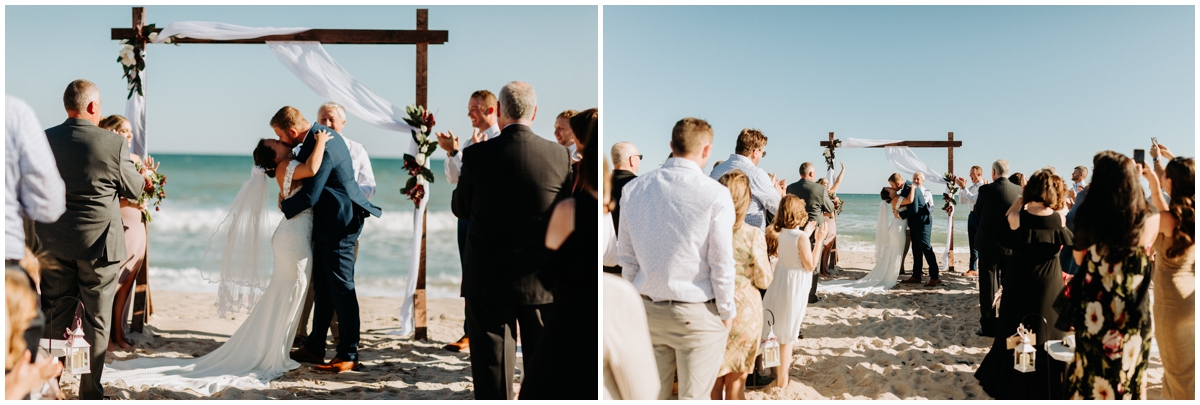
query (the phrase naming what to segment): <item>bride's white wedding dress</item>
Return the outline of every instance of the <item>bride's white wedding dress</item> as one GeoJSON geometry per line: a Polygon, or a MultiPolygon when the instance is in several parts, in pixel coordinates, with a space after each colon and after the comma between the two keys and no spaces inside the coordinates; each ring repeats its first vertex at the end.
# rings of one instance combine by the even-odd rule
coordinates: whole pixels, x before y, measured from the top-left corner
{"type": "MultiPolygon", "coordinates": [[[[219,348],[201,357],[192,359],[144,358],[112,363],[105,368],[101,381],[108,383],[120,380],[130,387],[155,386],[175,390],[191,389],[205,397],[230,387],[245,389],[269,389],[269,382],[300,366],[298,362],[289,359],[289,352],[297,326],[299,310],[305,298],[311,267],[312,212],[310,208],[290,219],[285,218],[280,222],[271,238],[271,244],[274,255],[274,265],[269,284],[252,311],[235,333],[219,348]]],[[[285,190],[290,188],[292,175],[299,162],[293,160],[287,168],[283,185],[285,190]]],[[[294,195],[298,188],[286,196],[294,195]]]]}
{"type": "Polygon", "coordinates": [[[892,215],[890,203],[881,202],[877,227],[875,246],[875,267],[864,277],[857,280],[837,280],[819,283],[817,289],[818,293],[831,293],[848,294],[861,296],[870,293],[882,293],[894,287],[898,282],[899,272],[901,268],[907,223],[904,219],[896,218],[892,215]]]}

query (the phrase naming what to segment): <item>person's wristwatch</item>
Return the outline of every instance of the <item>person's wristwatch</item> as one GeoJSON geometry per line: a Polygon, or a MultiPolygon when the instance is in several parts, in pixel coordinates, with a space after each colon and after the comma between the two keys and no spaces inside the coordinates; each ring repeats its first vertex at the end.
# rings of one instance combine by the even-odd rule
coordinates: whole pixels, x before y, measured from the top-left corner
{"type": "Polygon", "coordinates": [[[454,157],[460,152],[458,151],[460,150],[456,149],[448,153],[448,156],[453,157],[454,157]]]}

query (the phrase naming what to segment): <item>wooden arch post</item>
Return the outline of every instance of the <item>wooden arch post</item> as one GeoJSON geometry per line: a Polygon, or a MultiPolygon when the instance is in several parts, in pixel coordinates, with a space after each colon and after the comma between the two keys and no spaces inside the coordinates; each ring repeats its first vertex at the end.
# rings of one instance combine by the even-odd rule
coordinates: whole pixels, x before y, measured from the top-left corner
{"type": "MultiPolygon", "coordinates": [[[[954,148],[963,146],[961,141],[954,141],[954,132],[948,132],[948,136],[947,141],[901,141],[883,145],[873,146],[869,148],[882,148],[892,146],[905,146],[913,148],[938,148],[945,147],[948,151],[948,172],[954,174],[954,163],[953,156],[954,148]]],[[[950,221],[948,232],[949,232],[948,258],[947,269],[948,272],[954,272],[954,222],[950,221]]],[[[834,138],[834,132],[829,132],[829,141],[821,141],[820,146],[828,146],[832,145],[834,138]]]]}
{"type": "MultiPolygon", "coordinates": [[[[184,38],[175,38],[174,44],[262,44],[275,41],[315,41],[324,44],[407,44],[416,45],[415,103],[427,108],[428,80],[428,45],[448,43],[448,30],[428,30],[428,9],[416,9],[416,30],[317,29],[311,29],[300,33],[233,40],[219,40],[184,38]]],[[[428,340],[425,291],[426,259],[426,228],[423,218],[418,279],[414,296],[414,313],[415,339],[428,340]]],[[[128,40],[136,47],[143,49],[149,43],[142,31],[146,20],[144,7],[132,7],[132,28],[111,28],[111,40],[128,40]]],[[[139,333],[150,313],[147,309],[151,309],[148,286],[142,278],[148,267],[146,263],[138,278],[138,284],[134,299],[134,326],[139,333]]],[[[156,28],[153,32],[160,32],[162,28],[156,28]]]]}

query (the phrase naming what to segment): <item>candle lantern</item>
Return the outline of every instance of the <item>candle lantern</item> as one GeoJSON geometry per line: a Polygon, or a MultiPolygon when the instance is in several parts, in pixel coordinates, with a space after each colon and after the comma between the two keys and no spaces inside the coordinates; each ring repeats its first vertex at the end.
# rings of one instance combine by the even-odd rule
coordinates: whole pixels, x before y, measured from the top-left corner
{"type": "Polygon", "coordinates": [[[1030,339],[1029,334],[1021,334],[1020,341],[1014,349],[1014,368],[1023,373],[1035,372],[1036,350],[1030,339]]]}
{"type": "Polygon", "coordinates": [[[769,334],[767,339],[763,341],[761,346],[762,356],[762,368],[778,367],[781,363],[781,355],[780,346],[772,330],[769,334]]]}
{"type": "Polygon", "coordinates": [[[65,369],[73,375],[90,374],[90,358],[91,354],[90,350],[91,346],[86,340],[81,326],[77,326],[74,331],[70,331],[70,335],[65,349],[66,353],[65,369]]]}

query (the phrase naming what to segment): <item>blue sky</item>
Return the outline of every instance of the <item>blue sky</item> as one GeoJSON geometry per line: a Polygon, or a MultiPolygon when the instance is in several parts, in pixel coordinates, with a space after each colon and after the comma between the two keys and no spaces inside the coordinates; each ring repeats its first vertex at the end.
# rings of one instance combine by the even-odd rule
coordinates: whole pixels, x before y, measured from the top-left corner
{"type": "MultiPolygon", "coordinates": [[[[944,140],[951,130],[964,146],[955,152],[956,172],[965,177],[971,164],[985,167],[998,158],[1008,159],[1013,170],[1028,173],[1050,164],[1062,171],[1090,163],[1093,154],[1106,148],[1130,154],[1134,148],[1149,148],[1151,135],[1183,156],[1195,154],[1195,30],[1193,7],[1048,7],[916,6],[666,7],[610,6],[604,8],[604,147],[619,141],[634,141],[646,157],[642,173],[658,167],[668,156],[670,131],[676,121],[690,115],[708,120],[715,130],[714,152],[707,169],[733,152],[737,133],[744,127],[760,128],[769,138],[768,155],[759,166],[793,182],[804,160],[824,166],[819,142],[835,131],[837,138],[944,140]]],[[[842,150],[837,157],[850,168],[840,192],[875,193],[893,170],[879,149],[842,150]]],[[[946,149],[917,149],[918,156],[937,171],[946,171],[946,149]]]]}
{"type": "MultiPolygon", "coordinates": [[[[429,107],[438,115],[437,131],[452,130],[459,136],[469,136],[471,128],[465,111],[470,93],[481,88],[497,92],[504,83],[514,80],[528,81],[538,92],[540,114],[532,127],[538,134],[553,140],[553,117],[563,110],[598,106],[598,8],[593,6],[520,7],[430,7],[430,28],[450,31],[447,44],[429,46],[429,107]]],[[[249,154],[258,138],[274,136],[267,123],[276,110],[285,105],[297,106],[311,121],[323,101],[291,74],[263,44],[243,45],[182,44],[149,46],[146,89],[150,153],[249,154]]],[[[5,6],[5,92],[28,101],[46,128],[65,120],[61,97],[67,83],[79,77],[93,81],[101,88],[104,114],[123,114],[127,91],[117,59],[119,42],[110,39],[110,28],[131,26],[130,6],[5,6]]],[[[415,6],[146,6],[146,22],[162,27],[174,21],[212,21],[251,26],[369,29],[414,29],[415,6]]],[[[398,107],[414,102],[414,45],[326,45],[326,49],[349,73],[398,107]]],[[[365,145],[372,157],[402,157],[409,136],[376,128],[349,116],[345,135],[365,145]]]]}

